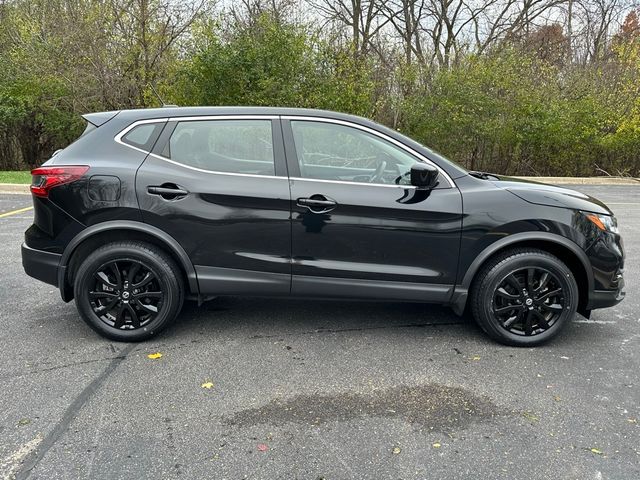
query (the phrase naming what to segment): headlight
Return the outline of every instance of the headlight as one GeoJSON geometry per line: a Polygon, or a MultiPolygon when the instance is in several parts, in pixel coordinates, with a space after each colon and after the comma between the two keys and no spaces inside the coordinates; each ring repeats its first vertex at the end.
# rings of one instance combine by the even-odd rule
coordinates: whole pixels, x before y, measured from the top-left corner
{"type": "Polygon", "coordinates": [[[604,215],[589,213],[585,213],[586,218],[594,224],[600,230],[612,233],[619,233],[617,222],[616,218],[614,216],[604,215]]]}

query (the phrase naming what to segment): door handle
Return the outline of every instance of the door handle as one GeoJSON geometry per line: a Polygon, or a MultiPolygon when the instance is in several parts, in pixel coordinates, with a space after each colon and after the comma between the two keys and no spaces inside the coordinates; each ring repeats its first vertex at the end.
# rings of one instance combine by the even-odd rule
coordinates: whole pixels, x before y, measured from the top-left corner
{"type": "Polygon", "coordinates": [[[148,186],[147,190],[149,194],[158,195],[166,199],[171,200],[180,198],[186,196],[190,192],[174,184],[165,183],[160,186],[148,186]]]}
{"type": "Polygon", "coordinates": [[[316,213],[326,213],[332,210],[337,206],[337,202],[329,198],[319,194],[315,194],[308,198],[301,198],[297,199],[297,205],[299,206],[308,208],[311,212],[316,213]]]}

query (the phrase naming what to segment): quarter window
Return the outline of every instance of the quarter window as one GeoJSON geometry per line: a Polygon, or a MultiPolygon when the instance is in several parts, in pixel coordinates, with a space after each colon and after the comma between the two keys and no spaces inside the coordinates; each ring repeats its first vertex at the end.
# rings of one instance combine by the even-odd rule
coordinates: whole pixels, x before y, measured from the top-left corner
{"type": "Polygon", "coordinates": [[[303,120],[292,120],[291,124],[299,167],[303,178],[368,183],[410,185],[410,167],[417,162],[416,158],[389,142],[377,136],[356,128],[338,124],[303,120]]]}
{"type": "Polygon", "coordinates": [[[164,123],[156,122],[158,123],[148,123],[139,125],[130,130],[122,139],[123,142],[147,151],[151,150],[164,124],[164,123]]]}
{"type": "Polygon", "coordinates": [[[162,155],[185,165],[211,171],[247,174],[275,175],[273,147],[272,128],[270,120],[205,120],[201,121],[186,121],[178,123],[162,155]]]}

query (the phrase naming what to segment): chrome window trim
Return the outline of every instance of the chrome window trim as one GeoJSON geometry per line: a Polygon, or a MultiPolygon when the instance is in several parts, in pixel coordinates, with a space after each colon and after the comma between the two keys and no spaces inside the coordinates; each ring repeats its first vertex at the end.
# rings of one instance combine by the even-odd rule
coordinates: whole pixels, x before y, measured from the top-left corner
{"type": "MultiPolygon", "coordinates": [[[[427,164],[434,166],[447,181],[450,188],[455,188],[455,184],[451,178],[442,168],[426,157],[403,143],[383,133],[369,127],[348,121],[323,117],[304,116],[292,115],[283,115],[280,119],[292,121],[293,120],[318,122],[338,124],[358,129],[371,134],[391,143],[427,164]]],[[[295,179],[306,180],[325,181],[337,183],[359,184],[362,182],[348,182],[328,180],[308,179],[297,178],[295,179]]],[[[399,187],[403,185],[393,185],[373,183],[364,183],[368,185],[399,187]]]]}
{"type": "Polygon", "coordinates": [[[419,188],[413,185],[395,184],[384,184],[363,182],[359,182],[338,180],[316,179],[311,178],[293,177],[288,177],[292,181],[317,182],[325,183],[340,184],[351,185],[383,187],[388,188],[415,189],[419,188]]]}
{"type": "Polygon", "coordinates": [[[215,174],[216,175],[236,176],[243,177],[260,178],[277,179],[288,180],[288,177],[284,176],[270,175],[250,174],[242,173],[226,172],[210,170],[203,169],[183,164],[157,154],[151,153],[147,154],[152,157],[184,168],[203,173],[215,174]]]}
{"type": "Polygon", "coordinates": [[[150,154],[150,152],[135,146],[125,143],[122,139],[126,134],[134,128],[140,125],[146,124],[159,123],[165,123],[170,119],[166,118],[157,118],[153,119],[139,120],[131,124],[118,133],[114,138],[114,141],[124,146],[146,154],[150,154]]]}
{"type": "Polygon", "coordinates": [[[239,114],[237,115],[224,115],[202,116],[176,117],[141,120],[134,122],[119,133],[114,138],[115,141],[125,146],[144,153],[152,157],[172,164],[181,167],[198,172],[218,175],[235,176],[255,178],[284,179],[288,181],[288,177],[273,175],[269,175],[249,174],[208,170],[183,164],[163,156],[155,154],[126,143],[121,139],[132,129],[141,124],[156,123],[174,121],[178,122],[183,121],[231,120],[276,120],[280,117],[272,115],[245,115],[239,114]]]}
{"type": "Polygon", "coordinates": [[[377,186],[390,188],[414,189],[418,187],[410,185],[397,185],[333,180],[317,179],[271,175],[248,174],[207,170],[183,164],[126,143],[122,139],[128,132],[137,126],[143,124],[188,121],[231,120],[298,120],[338,124],[358,129],[369,133],[393,144],[420,160],[437,168],[440,173],[447,181],[450,188],[455,188],[455,184],[451,178],[442,168],[426,157],[403,143],[383,133],[369,127],[348,121],[324,117],[303,116],[301,115],[236,114],[232,115],[211,115],[176,117],[168,117],[139,120],[126,127],[114,137],[114,141],[124,146],[146,154],[160,160],[188,169],[199,172],[220,175],[260,178],[272,178],[299,181],[309,181],[339,184],[377,186]]]}

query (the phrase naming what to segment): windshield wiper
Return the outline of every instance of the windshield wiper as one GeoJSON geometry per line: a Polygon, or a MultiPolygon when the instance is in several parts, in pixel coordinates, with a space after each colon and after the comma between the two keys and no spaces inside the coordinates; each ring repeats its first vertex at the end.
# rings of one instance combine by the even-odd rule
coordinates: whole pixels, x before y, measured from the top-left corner
{"type": "Polygon", "coordinates": [[[476,171],[469,171],[468,174],[477,178],[483,179],[486,180],[494,179],[498,180],[500,178],[495,175],[486,172],[476,171]]]}

